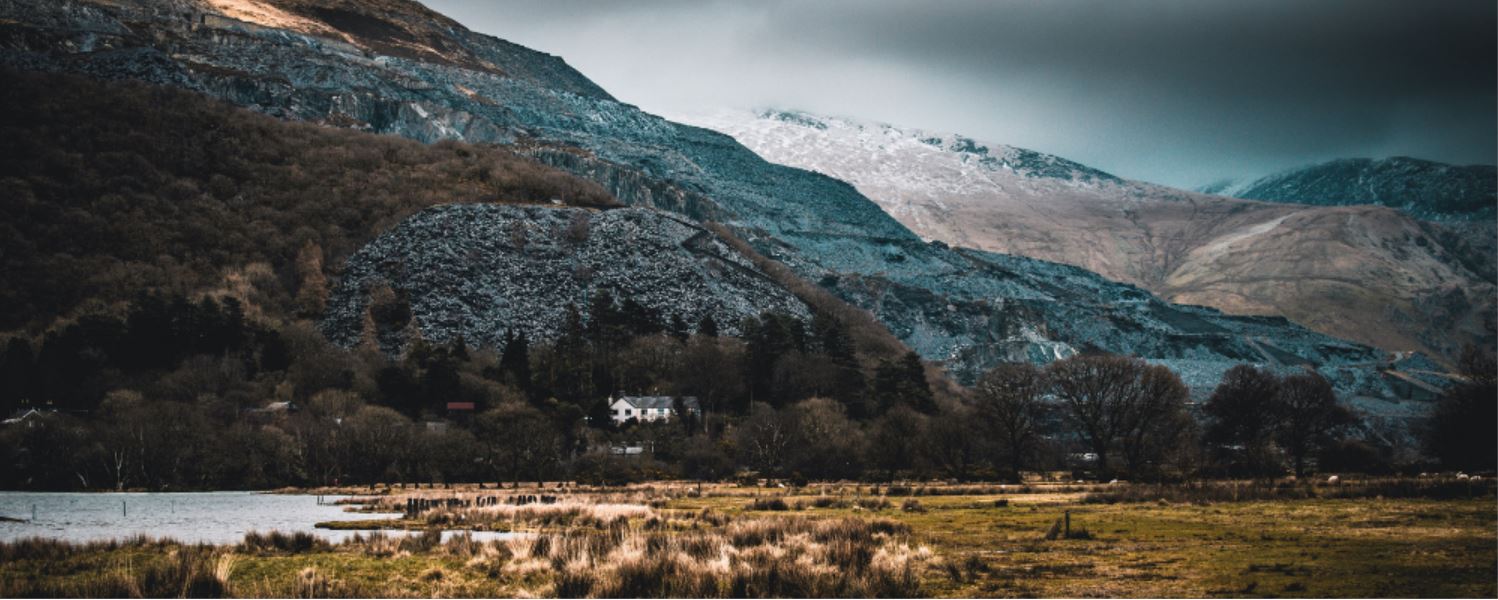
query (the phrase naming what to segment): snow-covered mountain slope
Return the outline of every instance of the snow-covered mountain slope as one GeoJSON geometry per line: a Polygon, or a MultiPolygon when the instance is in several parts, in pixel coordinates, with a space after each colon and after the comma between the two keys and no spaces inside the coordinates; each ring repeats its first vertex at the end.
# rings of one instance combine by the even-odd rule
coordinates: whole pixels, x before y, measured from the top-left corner
{"type": "Polygon", "coordinates": [[[1014,147],[980,143],[966,137],[792,111],[726,111],[684,119],[729,134],[770,161],[818,171],[849,182],[922,237],[950,244],[1073,264],[1117,280],[1138,284],[1172,301],[1212,306],[1234,314],[1281,315],[1319,331],[1395,350],[1419,350],[1450,357],[1468,342],[1492,343],[1493,284],[1488,269],[1461,258],[1467,248],[1444,227],[1420,222],[1382,206],[1319,207],[1229,199],[1119,178],[1064,159],[1014,147]]]}
{"type": "Polygon", "coordinates": [[[1416,218],[1438,221],[1493,221],[1498,200],[1498,167],[1487,165],[1459,166],[1406,157],[1393,157],[1385,159],[1342,159],[1288,170],[1254,180],[1221,182],[1200,188],[1201,192],[1238,198],[1320,205],[1377,204],[1396,208],[1416,218]]]}

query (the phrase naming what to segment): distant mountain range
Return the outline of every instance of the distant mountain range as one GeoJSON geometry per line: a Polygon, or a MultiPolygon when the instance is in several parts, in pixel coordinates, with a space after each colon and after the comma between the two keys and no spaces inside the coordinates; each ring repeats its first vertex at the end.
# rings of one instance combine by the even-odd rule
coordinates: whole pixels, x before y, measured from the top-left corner
{"type": "MultiPolygon", "coordinates": [[[[510,327],[542,340],[554,325],[554,314],[531,314],[540,293],[552,306],[588,286],[560,278],[592,278],[619,293],[689,304],[706,297],[735,313],[746,306],[798,304],[735,261],[757,257],[720,250],[719,241],[774,260],[802,281],[870,313],[903,343],[967,383],[998,362],[1024,360],[1042,362],[1089,351],[1131,354],[1175,368],[1200,397],[1235,363],[1318,369],[1368,415],[1401,418],[1423,413],[1422,403],[1407,402],[1410,379],[1428,376],[1431,364],[1307,329],[1274,315],[1285,314],[1319,329],[1358,332],[1344,321],[1431,323],[1438,311],[1462,333],[1491,291],[1457,268],[1433,233],[1395,211],[1380,207],[1306,208],[1222,199],[1120,179],[1055,157],[956,138],[874,129],[788,114],[747,119],[801,133],[772,142],[792,150],[782,157],[766,148],[771,137],[744,137],[750,148],[722,133],[669,121],[616,100],[558,58],[475,32],[404,0],[66,0],[40,3],[0,0],[0,68],[136,80],[184,89],[274,116],[433,142],[455,139],[500,146],[600,184],[625,205],[675,216],[630,212],[595,220],[599,234],[629,245],[636,229],[668,253],[597,247],[580,256],[609,268],[580,268],[550,254],[568,235],[555,230],[583,209],[538,207],[525,209],[431,208],[383,231],[358,231],[363,247],[328,272],[333,295],[320,324],[329,338],[349,345],[368,338],[353,316],[377,287],[410,301],[410,328],[427,340],[491,340],[510,327]],[[1263,284],[1300,303],[1297,291],[1343,284],[1348,306],[1339,314],[1285,311],[1240,279],[1263,271],[1276,276],[1263,284]],[[525,273],[527,247],[494,237],[533,230],[550,282],[507,280],[475,272],[502,262],[507,273],[525,273]],[[1253,316],[1230,316],[1210,308],[1169,303],[1139,287],[1109,279],[1143,283],[1166,297],[1199,305],[1240,296],[1253,316]],[[690,289],[674,294],[632,273],[680,276],[690,289]],[[780,163],[797,154],[822,160],[824,175],[780,163]],[[1386,284],[1445,296],[1394,297],[1386,284]],[[879,173],[887,186],[870,185],[860,174],[879,173]],[[697,225],[724,235],[700,237],[697,225]],[[900,198],[889,191],[920,188],[900,198]],[[1276,242],[1284,235],[1305,245],[1276,242]]],[[[344,199],[357,215],[363,198],[344,199]]]]}
{"type": "Polygon", "coordinates": [[[1260,178],[1246,181],[1226,180],[1198,188],[1203,193],[1246,199],[1332,206],[1375,204],[1396,208],[1416,218],[1435,221],[1493,221],[1498,203],[1498,167],[1487,165],[1459,166],[1406,157],[1395,157],[1384,159],[1342,159],[1288,170],[1260,178]]]}
{"type": "Polygon", "coordinates": [[[801,112],[772,110],[728,111],[688,118],[692,122],[729,134],[770,161],[813,170],[848,181],[919,235],[953,245],[1033,257],[1081,266],[1112,279],[1140,285],[1171,301],[1210,306],[1237,314],[1284,316],[1319,331],[1393,350],[1418,350],[1452,358],[1467,343],[1491,344],[1493,338],[1494,274],[1491,251],[1495,231],[1460,222],[1451,226],[1423,222],[1382,206],[1318,207],[1231,199],[1131,181],[1058,157],[961,136],[801,112]]]}

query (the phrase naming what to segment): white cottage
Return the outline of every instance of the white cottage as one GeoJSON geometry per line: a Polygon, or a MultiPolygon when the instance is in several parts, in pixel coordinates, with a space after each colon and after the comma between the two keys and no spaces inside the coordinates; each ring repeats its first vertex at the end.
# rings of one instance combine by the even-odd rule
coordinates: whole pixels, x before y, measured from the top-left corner
{"type": "Polygon", "coordinates": [[[622,396],[617,398],[609,397],[609,410],[612,420],[617,424],[622,424],[632,419],[641,422],[666,421],[675,417],[678,408],[692,415],[701,415],[700,405],[696,397],[646,396],[622,396]]]}

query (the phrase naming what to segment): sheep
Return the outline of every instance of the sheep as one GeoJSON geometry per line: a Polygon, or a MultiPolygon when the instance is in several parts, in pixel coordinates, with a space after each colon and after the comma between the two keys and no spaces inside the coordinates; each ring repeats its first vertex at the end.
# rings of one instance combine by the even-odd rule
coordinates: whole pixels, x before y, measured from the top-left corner
{"type": "Polygon", "coordinates": [[[1470,476],[1462,472],[1458,472],[1455,479],[1464,481],[1470,479],[1470,476]]]}
{"type": "Polygon", "coordinates": [[[1336,475],[1333,475],[1327,478],[1327,483],[1331,485],[1340,485],[1340,477],[1336,475]]]}

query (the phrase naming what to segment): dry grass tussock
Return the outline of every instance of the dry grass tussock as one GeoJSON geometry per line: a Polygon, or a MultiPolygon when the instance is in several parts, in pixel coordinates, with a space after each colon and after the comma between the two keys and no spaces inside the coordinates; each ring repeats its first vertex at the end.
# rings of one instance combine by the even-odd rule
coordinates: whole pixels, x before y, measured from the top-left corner
{"type": "Polygon", "coordinates": [[[504,568],[516,577],[548,568],[555,572],[553,595],[561,597],[908,597],[920,595],[919,568],[933,556],[928,548],[911,545],[908,527],[893,521],[855,519],[818,520],[795,517],[752,519],[732,522],[720,530],[674,533],[619,529],[578,535],[544,535],[508,541],[513,560],[504,568]]]}

